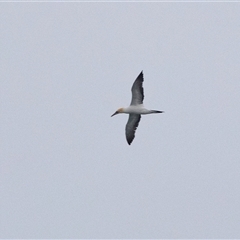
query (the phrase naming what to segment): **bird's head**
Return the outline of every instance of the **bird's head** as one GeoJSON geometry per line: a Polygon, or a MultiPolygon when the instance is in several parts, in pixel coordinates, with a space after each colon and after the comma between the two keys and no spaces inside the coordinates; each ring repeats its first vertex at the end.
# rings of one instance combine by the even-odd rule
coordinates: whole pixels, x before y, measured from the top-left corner
{"type": "Polygon", "coordinates": [[[111,117],[120,113],[123,113],[123,108],[119,108],[115,113],[111,115],[111,117]]]}

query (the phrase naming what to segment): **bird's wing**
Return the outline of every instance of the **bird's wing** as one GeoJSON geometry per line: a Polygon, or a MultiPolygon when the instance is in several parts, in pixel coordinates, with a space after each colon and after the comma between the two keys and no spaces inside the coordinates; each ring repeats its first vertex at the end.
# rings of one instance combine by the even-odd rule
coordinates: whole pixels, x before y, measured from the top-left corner
{"type": "Polygon", "coordinates": [[[134,82],[131,90],[132,92],[132,97],[131,104],[129,105],[134,105],[143,104],[144,94],[142,85],[144,80],[143,77],[143,72],[141,72],[134,82]]]}
{"type": "Polygon", "coordinates": [[[141,115],[139,114],[129,114],[129,116],[128,123],[127,121],[125,132],[126,130],[126,138],[129,145],[131,144],[135,136],[135,132],[139,124],[141,117],[141,115]]]}

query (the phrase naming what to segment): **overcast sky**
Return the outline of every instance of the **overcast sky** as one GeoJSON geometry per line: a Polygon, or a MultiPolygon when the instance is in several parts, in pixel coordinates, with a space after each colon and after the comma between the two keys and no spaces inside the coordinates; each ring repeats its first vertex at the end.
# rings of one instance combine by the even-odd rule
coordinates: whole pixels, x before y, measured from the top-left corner
{"type": "Polygon", "coordinates": [[[240,44],[240,3],[0,3],[0,50],[1,132],[0,201],[1,211],[0,238],[240,238],[240,44]],[[144,74],[145,106],[151,109],[164,110],[165,114],[143,115],[131,147],[127,143],[125,137],[125,125],[129,116],[123,114],[110,117],[119,107],[128,106],[131,99],[131,86],[142,69],[144,74]]]}

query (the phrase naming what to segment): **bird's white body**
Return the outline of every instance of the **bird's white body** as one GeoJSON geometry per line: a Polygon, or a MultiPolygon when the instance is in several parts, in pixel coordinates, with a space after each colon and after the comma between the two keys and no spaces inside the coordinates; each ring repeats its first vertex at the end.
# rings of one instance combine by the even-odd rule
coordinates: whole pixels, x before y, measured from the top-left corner
{"type": "Polygon", "coordinates": [[[143,104],[144,95],[143,90],[142,83],[143,85],[143,73],[142,71],[134,82],[131,90],[132,92],[132,99],[129,107],[124,108],[120,108],[111,116],[113,116],[120,113],[124,113],[129,114],[129,118],[126,127],[126,138],[129,145],[131,144],[135,136],[135,132],[139,124],[141,117],[141,115],[146,114],[158,113],[162,113],[164,111],[153,110],[149,110],[144,107],[143,104]]]}
{"type": "Polygon", "coordinates": [[[122,107],[122,112],[118,112],[120,113],[133,114],[140,114],[142,115],[155,113],[154,110],[149,110],[145,108],[143,104],[138,104],[140,105],[130,105],[129,107],[123,108],[122,107]]]}

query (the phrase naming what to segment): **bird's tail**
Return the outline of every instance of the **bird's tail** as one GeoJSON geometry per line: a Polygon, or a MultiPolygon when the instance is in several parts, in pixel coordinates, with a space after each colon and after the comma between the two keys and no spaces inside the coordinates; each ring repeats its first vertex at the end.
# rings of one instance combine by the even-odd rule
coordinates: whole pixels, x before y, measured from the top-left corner
{"type": "Polygon", "coordinates": [[[164,113],[164,111],[152,110],[151,109],[151,113],[164,113]]]}

